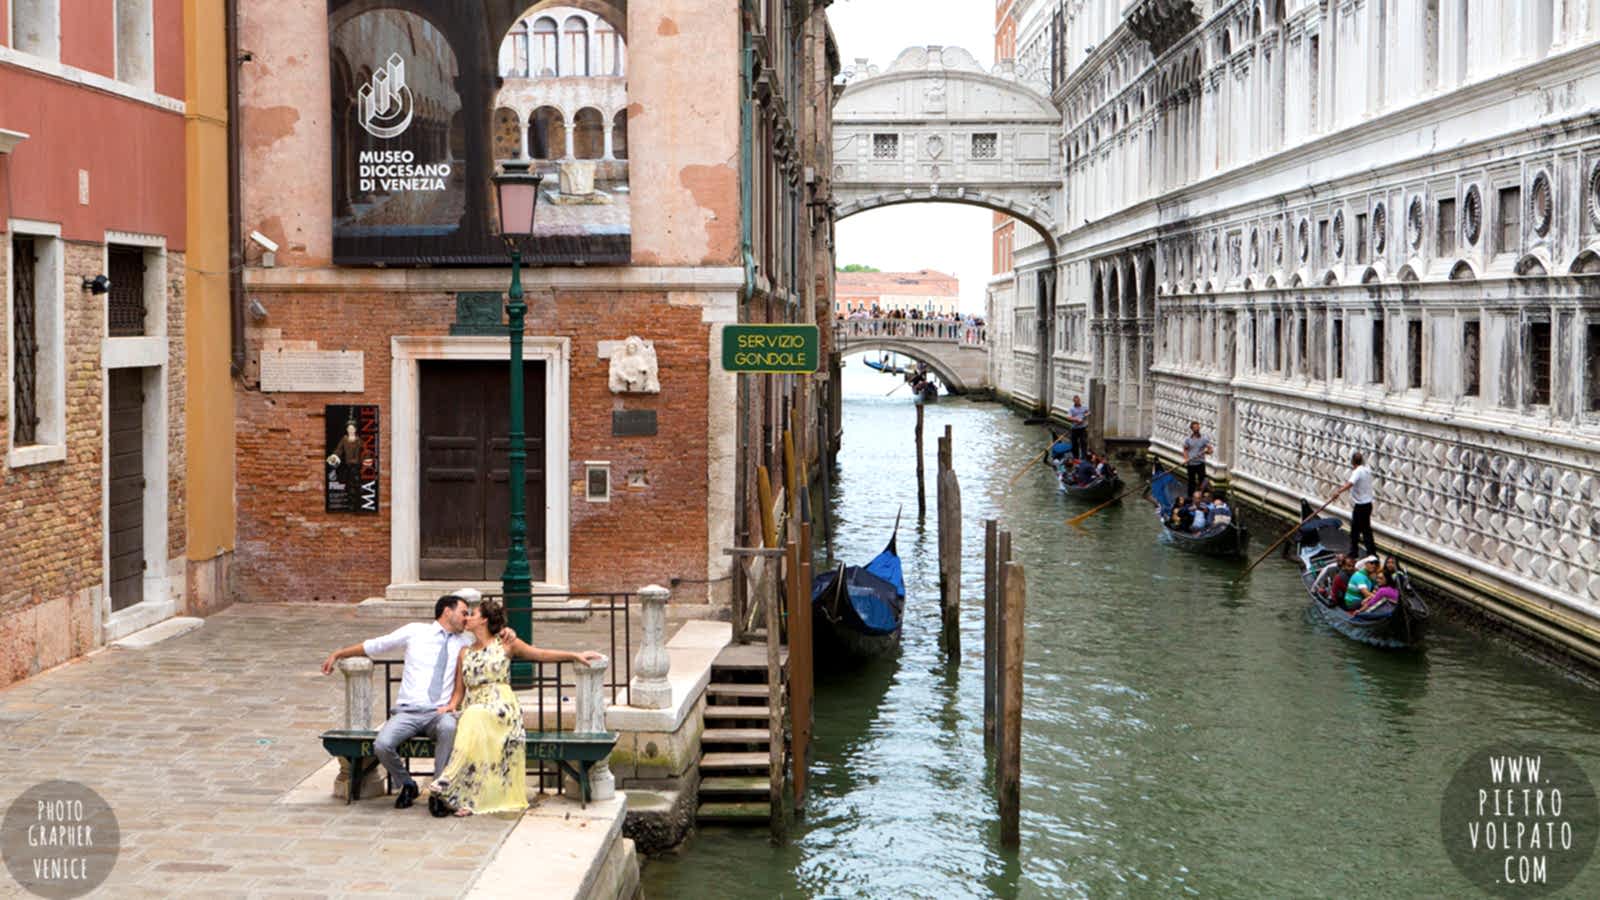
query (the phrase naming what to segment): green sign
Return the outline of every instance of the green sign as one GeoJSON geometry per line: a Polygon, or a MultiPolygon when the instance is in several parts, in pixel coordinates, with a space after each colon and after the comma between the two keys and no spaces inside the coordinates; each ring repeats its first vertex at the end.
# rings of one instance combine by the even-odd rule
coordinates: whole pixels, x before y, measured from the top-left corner
{"type": "Polygon", "coordinates": [[[725,371],[745,373],[804,374],[814,373],[819,367],[820,345],[818,326],[814,325],[766,324],[727,325],[723,330],[722,366],[725,371]]]}

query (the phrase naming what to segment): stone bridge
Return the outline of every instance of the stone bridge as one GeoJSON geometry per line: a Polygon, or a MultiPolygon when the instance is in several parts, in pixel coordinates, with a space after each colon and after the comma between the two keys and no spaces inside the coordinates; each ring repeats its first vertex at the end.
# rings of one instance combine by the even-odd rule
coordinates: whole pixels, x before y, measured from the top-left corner
{"type": "Polygon", "coordinates": [[[970,390],[988,387],[988,347],[983,327],[953,322],[926,321],[910,319],[865,318],[844,320],[836,326],[835,345],[842,356],[862,352],[885,351],[900,354],[925,363],[952,393],[963,393],[970,390]]]}
{"type": "Polygon", "coordinates": [[[861,59],[840,77],[845,86],[835,106],[833,125],[834,166],[832,183],[837,219],[882,206],[916,202],[949,202],[980,206],[1008,214],[1039,231],[1053,255],[1061,205],[1060,114],[1051,103],[1045,83],[1019,78],[1008,63],[986,73],[968,51],[954,47],[909,47],[883,72],[861,59]]]}

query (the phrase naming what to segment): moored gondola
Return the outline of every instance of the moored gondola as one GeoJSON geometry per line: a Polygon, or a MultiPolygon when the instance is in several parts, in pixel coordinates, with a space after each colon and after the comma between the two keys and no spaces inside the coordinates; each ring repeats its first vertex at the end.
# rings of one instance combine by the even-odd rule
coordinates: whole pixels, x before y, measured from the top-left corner
{"type": "Polygon", "coordinates": [[[885,549],[864,566],[845,566],[818,574],[813,580],[813,645],[818,659],[845,662],[880,656],[893,650],[899,644],[905,595],[902,567],[896,548],[899,517],[897,513],[895,528],[885,549]]]}
{"type": "Polygon", "coordinates": [[[1188,551],[1215,557],[1228,558],[1243,557],[1248,546],[1249,534],[1246,526],[1235,517],[1222,524],[1211,524],[1197,532],[1178,527],[1172,521],[1172,511],[1184,495],[1185,486],[1173,472],[1162,471],[1151,482],[1150,494],[1157,504],[1157,515],[1172,544],[1188,551]]]}
{"type": "Polygon", "coordinates": [[[1337,518],[1323,518],[1307,522],[1300,530],[1298,556],[1302,569],[1302,581],[1309,597],[1312,614],[1346,636],[1378,647],[1398,649],[1414,646],[1423,638],[1429,611],[1403,570],[1397,573],[1393,582],[1399,593],[1399,602],[1386,601],[1371,609],[1356,613],[1345,609],[1340,596],[1333,596],[1330,589],[1338,556],[1349,552],[1350,543],[1337,518]]]}
{"type": "Polygon", "coordinates": [[[1066,458],[1052,460],[1051,464],[1056,473],[1058,489],[1074,499],[1090,503],[1100,503],[1117,496],[1122,492],[1124,485],[1119,476],[1113,472],[1109,477],[1099,476],[1083,482],[1077,481],[1073,476],[1072,468],[1066,458]]]}

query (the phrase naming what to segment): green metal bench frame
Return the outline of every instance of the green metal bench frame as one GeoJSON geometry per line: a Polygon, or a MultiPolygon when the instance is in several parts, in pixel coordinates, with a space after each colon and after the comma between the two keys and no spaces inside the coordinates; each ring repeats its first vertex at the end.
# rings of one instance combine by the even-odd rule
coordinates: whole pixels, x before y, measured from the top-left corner
{"type": "MultiPolygon", "coordinates": [[[[617,741],[618,735],[612,732],[544,732],[526,731],[525,736],[526,763],[554,762],[558,768],[579,782],[581,803],[585,806],[590,798],[590,774],[593,767],[608,758],[617,741]]],[[[360,786],[366,775],[378,766],[373,747],[378,732],[373,730],[334,729],[321,733],[320,740],[330,755],[350,761],[350,788],[347,794],[347,804],[360,798],[360,786]]],[[[418,736],[403,742],[396,750],[406,760],[434,756],[434,740],[425,736],[418,736]]]]}

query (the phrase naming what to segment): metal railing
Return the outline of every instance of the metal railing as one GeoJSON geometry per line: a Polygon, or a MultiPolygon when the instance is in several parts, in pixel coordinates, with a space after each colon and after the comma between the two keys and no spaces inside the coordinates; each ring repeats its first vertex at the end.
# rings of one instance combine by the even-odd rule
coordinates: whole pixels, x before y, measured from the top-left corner
{"type": "Polygon", "coordinates": [[[892,338],[974,345],[983,345],[986,341],[986,329],[984,325],[968,322],[891,318],[859,318],[839,320],[835,329],[837,343],[841,345],[851,339],[880,338],[892,338]]]}

